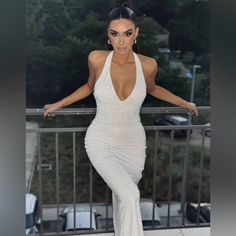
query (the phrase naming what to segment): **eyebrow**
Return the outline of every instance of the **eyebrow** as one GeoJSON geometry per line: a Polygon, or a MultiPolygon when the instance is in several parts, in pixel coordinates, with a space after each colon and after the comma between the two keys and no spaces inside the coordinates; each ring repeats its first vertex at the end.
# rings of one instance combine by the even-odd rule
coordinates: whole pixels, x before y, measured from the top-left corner
{"type": "MultiPolygon", "coordinates": [[[[132,28],[124,32],[125,33],[130,32],[128,31],[134,30],[132,28]]],[[[118,33],[118,32],[112,29],[109,29],[112,31],[118,33]]]]}

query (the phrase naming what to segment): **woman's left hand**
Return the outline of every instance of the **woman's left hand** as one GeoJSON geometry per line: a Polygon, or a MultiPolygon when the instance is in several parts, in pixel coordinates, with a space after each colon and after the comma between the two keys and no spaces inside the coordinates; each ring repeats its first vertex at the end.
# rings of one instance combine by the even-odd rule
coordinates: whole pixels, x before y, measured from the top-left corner
{"type": "Polygon", "coordinates": [[[194,112],[196,116],[197,115],[198,117],[198,110],[195,104],[195,103],[188,102],[188,104],[187,108],[194,112]]]}

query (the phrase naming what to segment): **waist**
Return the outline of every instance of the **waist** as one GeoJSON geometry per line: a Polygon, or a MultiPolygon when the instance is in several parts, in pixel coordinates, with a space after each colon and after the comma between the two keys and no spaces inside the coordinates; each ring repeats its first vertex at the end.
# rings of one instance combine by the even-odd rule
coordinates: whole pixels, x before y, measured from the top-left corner
{"type": "Polygon", "coordinates": [[[140,111],[139,109],[122,109],[113,108],[107,109],[101,108],[97,108],[96,117],[95,115],[94,122],[95,122],[99,124],[106,125],[119,126],[123,127],[132,126],[139,126],[143,124],[141,124],[140,113],[139,115],[140,111]]]}

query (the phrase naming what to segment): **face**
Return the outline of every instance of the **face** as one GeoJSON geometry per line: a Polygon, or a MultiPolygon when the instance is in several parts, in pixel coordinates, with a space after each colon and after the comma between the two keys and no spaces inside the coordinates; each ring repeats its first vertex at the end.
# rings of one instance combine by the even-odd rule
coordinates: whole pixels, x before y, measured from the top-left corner
{"type": "Polygon", "coordinates": [[[130,50],[131,49],[133,44],[134,44],[134,41],[138,35],[139,27],[135,28],[135,27],[134,23],[130,20],[126,19],[117,19],[111,21],[108,28],[107,29],[108,36],[111,41],[112,47],[113,45],[113,50],[117,51],[118,53],[123,54],[130,50]]]}

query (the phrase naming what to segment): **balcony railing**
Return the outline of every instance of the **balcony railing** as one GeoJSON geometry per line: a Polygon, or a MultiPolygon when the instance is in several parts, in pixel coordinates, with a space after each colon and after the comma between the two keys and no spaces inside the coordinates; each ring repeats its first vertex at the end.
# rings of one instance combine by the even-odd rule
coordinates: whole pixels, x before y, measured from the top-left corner
{"type": "MultiPolygon", "coordinates": [[[[144,230],[152,230],[178,228],[203,227],[209,227],[210,223],[208,222],[200,222],[200,208],[202,191],[205,142],[205,135],[200,135],[198,140],[200,152],[199,161],[199,169],[197,207],[197,212],[196,223],[186,222],[186,201],[188,174],[188,160],[191,147],[190,143],[191,137],[190,130],[201,131],[202,134],[205,134],[205,130],[210,128],[210,126],[202,125],[184,125],[170,126],[144,125],[145,131],[154,133],[154,152],[152,158],[153,167],[152,190],[152,224],[148,227],[144,227],[144,230]],[[155,213],[155,208],[157,196],[157,174],[159,155],[160,141],[162,131],[165,131],[170,129],[170,138],[168,139],[169,147],[169,154],[168,193],[166,205],[167,207],[167,213],[165,217],[165,225],[161,225],[155,226],[154,222],[156,218],[155,213]],[[173,183],[172,169],[173,165],[175,137],[175,132],[180,129],[183,130],[187,130],[187,135],[184,141],[185,151],[183,157],[182,179],[180,207],[179,211],[181,219],[181,224],[172,226],[171,222],[171,207],[173,203],[171,198],[173,183]]],[[[61,127],[59,128],[31,128],[26,130],[27,134],[35,134],[37,137],[37,155],[36,155],[38,166],[38,189],[39,211],[41,222],[44,222],[43,215],[43,210],[49,207],[42,203],[42,163],[42,144],[41,142],[42,134],[49,133],[54,135],[55,141],[55,174],[56,192],[55,190],[56,200],[53,209],[56,210],[56,231],[50,233],[45,231],[42,223],[40,224],[39,231],[39,235],[74,235],[113,232],[113,229],[109,228],[109,205],[111,208],[111,204],[109,204],[108,193],[110,190],[106,185],[106,197],[104,205],[105,209],[105,229],[92,230],[92,210],[95,203],[93,203],[93,190],[94,186],[93,179],[93,169],[91,163],[89,169],[89,200],[88,204],[90,213],[90,229],[82,231],[75,228],[76,222],[76,206],[79,204],[76,199],[77,188],[76,181],[77,174],[76,165],[76,134],[81,133],[85,133],[88,127],[61,127]],[[74,230],[71,232],[64,232],[61,228],[61,221],[60,217],[61,211],[66,206],[60,203],[59,192],[60,183],[59,160],[59,134],[63,133],[70,133],[72,137],[73,175],[73,203],[69,204],[74,208],[74,217],[73,221],[74,225],[74,230]]],[[[161,107],[155,108],[143,107],[141,110],[141,114],[159,114],[188,113],[189,110],[177,107],[161,107]]],[[[73,108],[69,109],[62,109],[55,112],[55,116],[62,115],[62,116],[75,115],[94,115],[96,111],[96,108],[73,108]]],[[[26,116],[43,116],[43,110],[41,109],[26,109],[26,116]]],[[[210,107],[198,107],[199,113],[210,112],[210,107]]],[[[36,169],[34,169],[34,174],[36,174],[36,169]]]]}

